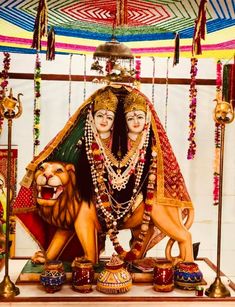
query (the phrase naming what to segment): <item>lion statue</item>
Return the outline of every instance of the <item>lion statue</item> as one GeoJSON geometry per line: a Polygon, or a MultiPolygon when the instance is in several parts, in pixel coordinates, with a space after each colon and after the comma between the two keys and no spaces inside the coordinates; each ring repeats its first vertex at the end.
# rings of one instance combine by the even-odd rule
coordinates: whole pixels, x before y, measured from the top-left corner
{"type": "Polygon", "coordinates": [[[79,214],[81,200],[80,199],[76,187],[75,169],[73,165],[60,162],[45,162],[39,166],[35,174],[35,180],[37,191],[38,214],[48,223],[55,226],[57,229],[49,246],[45,255],[42,251],[36,252],[32,258],[33,262],[38,263],[45,262],[45,258],[48,260],[56,259],[67,242],[74,234],[74,230],[78,231],[79,226],[77,222],[77,218],[79,214]]]}
{"type": "MultiPolygon", "coordinates": [[[[82,245],[85,257],[95,263],[99,260],[99,250],[97,241],[101,228],[98,219],[96,210],[94,205],[81,200],[77,192],[76,183],[75,169],[73,165],[60,162],[45,162],[38,167],[35,176],[35,180],[37,188],[37,199],[39,215],[47,222],[57,227],[57,230],[45,254],[41,251],[36,252],[31,260],[36,263],[44,263],[45,259],[52,260],[57,258],[66,243],[75,231],[78,238],[82,245]]],[[[192,261],[192,248],[191,235],[188,229],[191,225],[193,220],[193,210],[189,210],[185,224],[182,223],[182,210],[176,207],[155,204],[152,209],[150,226],[148,232],[145,237],[144,243],[138,257],[141,258],[148,248],[153,247],[148,245],[149,241],[154,232],[154,226],[170,237],[166,249],[166,257],[170,260],[177,262],[181,259],[188,261],[192,261]],[[172,246],[175,241],[179,242],[180,256],[174,258],[170,255],[172,246]]],[[[126,219],[122,229],[131,229],[133,237],[137,238],[141,229],[144,210],[144,204],[141,198],[138,204],[135,204],[136,208],[131,216],[126,219]]],[[[151,244],[156,245],[156,242],[151,244]]]]}

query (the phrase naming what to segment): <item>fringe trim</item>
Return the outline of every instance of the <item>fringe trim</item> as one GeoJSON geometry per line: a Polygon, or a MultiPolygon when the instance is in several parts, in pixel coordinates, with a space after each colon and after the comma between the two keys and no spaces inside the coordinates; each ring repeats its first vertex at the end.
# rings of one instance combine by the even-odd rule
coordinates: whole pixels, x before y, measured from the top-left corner
{"type": "Polygon", "coordinates": [[[175,36],[175,46],[174,53],[173,66],[177,65],[178,64],[179,64],[180,48],[180,38],[179,33],[176,33],[175,36]]]}
{"type": "Polygon", "coordinates": [[[47,60],[54,60],[55,58],[55,32],[53,27],[52,26],[48,34],[47,45],[46,61],[47,60]]]}
{"type": "Polygon", "coordinates": [[[200,2],[198,16],[195,22],[194,35],[193,34],[192,52],[192,56],[202,54],[201,41],[201,39],[205,40],[206,26],[206,8],[207,0],[201,0],[200,2]]]}
{"type": "Polygon", "coordinates": [[[37,51],[41,50],[41,41],[42,37],[47,35],[47,28],[48,16],[48,12],[47,1],[45,0],[40,0],[38,8],[34,26],[34,31],[33,35],[32,48],[36,48],[37,51]]]}

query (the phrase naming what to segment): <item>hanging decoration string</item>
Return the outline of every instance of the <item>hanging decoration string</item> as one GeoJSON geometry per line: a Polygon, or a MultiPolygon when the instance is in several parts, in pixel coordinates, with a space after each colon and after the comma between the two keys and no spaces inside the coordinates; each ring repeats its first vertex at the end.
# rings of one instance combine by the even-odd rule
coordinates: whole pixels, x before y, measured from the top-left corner
{"type": "Polygon", "coordinates": [[[192,52],[192,56],[198,55],[202,54],[201,41],[201,39],[205,40],[206,26],[206,10],[207,0],[201,0],[200,2],[198,16],[195,22],[194,35],[193,34],[192,52]]]}
{"type": "Polygon", "coordinates": [[[165,108],[165,130],[167,133],[167,123],[168,109],[168,105],[169,89],[169,63],[170,57],[167,58],[167,63],[166,78],[166,93],[165,108]]]}
{"type": "Polygon", "coordinates": [[[153,55],[152,59],[153,67],[152,83],[152,103],[154,106],[155,98],[155,80],[156,64],[155,58],[153,55]]]}
{"type": "MultiPolygon", "coordinates": [[[[225,63],[223,67],[223,82],[222,94],[223,100],[228,101],[226,102],[231,103],[233,108],[235,107],[235,63],[233,64],[229,64],[225,63]]],[[[234,60],[235,62],[235,57],[234,60]]]]}
{"type": "Polygon", "coordinates": [[[38,154],[38,150],[40,143],[39,136],[40,138],[40,113],[41,93],[41,64],[39,56],[39,55],[37,52],[35,65],[34,82],[34,124],[33,133],[34,143],[33,152],[34,156],[37,156],[38,154]]]}
{"type": "Polygon", "coordinates": [[[45,0],[40,0],[35,21],[34,28],[33,38],[32,43],[32,48],[36,48],[37,52],[41,50],[41,41],[42,37],[47,35],[47,28],[48,16],[48,12],[47,1],[45,0]]]}
{"type": "MultiPolygon", "coordinates": [[[[214,182],[213,195],[213,199],[214,205],[218,205],[219,203],[219,187],[220,167],[220,157],[221,137],[221,126],[219,123],[215,122],[215,150],[214,165],[213,184],[214,182]]],[[[222,61],[218,60],[216,68],[216,99],[214,100],[221,101],[222,99],[222,61]]]]}
{"type": "Polygon", "coordinates": [[[178,32],[176,32],[175,37],[175,44],[174,53],[173,66],[177,65],[179,63],[180,49],[180,37],[178,32]]]}
{"type": "MultiPolygon", "coordinates": [[[[8,84],[9,75],[10,63],[11,60],[10,55],[8,52],[4,52],[3,55],[4,55],[3,64],[3,69],[0,74],[0,101],[5,97],[8,84]]],[[[0,112],[0,136],[2,132],[3,122],[3,118],[0,112]]]]}
{"type": "Polygon", "coordinates": [[[70,119],[71,115],[71,94],[72,88],[71,90],[72,84],[72,78],[71,74],[72,66],[72,54],[70,54],[69,63],[69,92],[68,107],[68,116],[70,119]]]}
{"type": "Polygon", "coordinates": [[[47,45],[46,60],[54,60],[55,58],[55,34],[54,27],[51,27],[49,32],[48,33],[47,41],[47,45]]]}
{"type": "Polygon", "coordinates": [[[196,124],[196,116],[197,96],[196,82],[197,70],[197,64],[198,60],[195,58],[191,58],[191,68],[190,72],[191,76],[191,80],[189,92],[190,105],[189,124],[189,138],[188,136],[189,145],[187,157],[187,159],[193,159],[196,153],[196,144],[195,140],[196,124]]]}
{"type": "Polygon", "coordinates": [[[84,87],[83,91],[84,95],[83,96],[85,102],[86,96],[86,79],[87,75],[86,66],[87,65],[86,62],[87,62],[86,59],[87,61],[86,54],[84,54],[84,87]]]}
{"type": "Polygon", "coordinates": [[[123,26],[127,25],[128,17],[128,0],[116,0],[116,26],[123,26]]]}

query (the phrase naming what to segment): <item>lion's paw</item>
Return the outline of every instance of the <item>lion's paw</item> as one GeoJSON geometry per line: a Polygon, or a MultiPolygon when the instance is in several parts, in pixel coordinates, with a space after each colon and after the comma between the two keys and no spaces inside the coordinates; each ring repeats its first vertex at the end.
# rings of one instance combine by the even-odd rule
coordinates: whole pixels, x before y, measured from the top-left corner
{"type": "Polygon", "coordinates": [[[31,261],[35,264],[44,264],[46,261],[45,255],[42,251],[38,251],[31,257],[31,261]]]}

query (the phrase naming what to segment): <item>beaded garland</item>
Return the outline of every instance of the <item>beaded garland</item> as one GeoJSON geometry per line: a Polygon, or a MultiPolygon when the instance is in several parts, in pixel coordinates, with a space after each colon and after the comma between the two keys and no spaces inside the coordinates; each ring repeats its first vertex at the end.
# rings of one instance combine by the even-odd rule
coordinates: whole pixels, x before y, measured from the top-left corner
{"type": "Polygon", "coordinates": [[[147,147],[149,142],[150,126],[150,119],[149,112],[147,112],[145,128],[139,136],[139,140],[137,140],[137,147],[135,151],[130,150],[122,161],[118,161],[104,144],[100,138],[95,126],[91,110],[89,109],[85,127],[85,143],[87,156],[91,169],[92,180],[94,188],[97,213],[102,225],[108,234],[116,252],[124,259],[129,261],[136,259],[142,248],[144,238],[148,230],[150,219],[150,215],[152,208],[156,178],[156,171],[157,165],[156,160],[157,156],[155,150],[152,150],[152,160],[148,175],[147,194],[142,222],[141,231],[138,238],[134,243],[131,250],[127,252],[120,246],[117,236],[118,232],[118,228],[132,208],[141,189],[141,179],[143,172],[147,147]],[[135,172],[135,179],[132,197],[128,201],[121,203],[117,202],[112,195],[114,190],[118,191],[125,189],[130,177],[135,172]]]}
{"type": "MultiPolygon", "coordinates": [[[[0,87],[1,85],[0,94],[0,101],[4,98],[5,92],[8,85],[8,80],[9,76],[8,74],[10,67],[10,62],[11,60],[10,55],[8,52],[4,52],[3,69],[0,75],[0,87]]],[[[0,135],[2,131],[3,119],[3,118],[0,114],[0,135]]]]}
{"type": "Polygon", "coordinates": [[[169,90],[169,63],[170,57],[168,57],[167,60],[166,78],[166,91],[165,106],[165,130],[167,133],[167,124],[168,110],[168,106],[169,90]]]}

